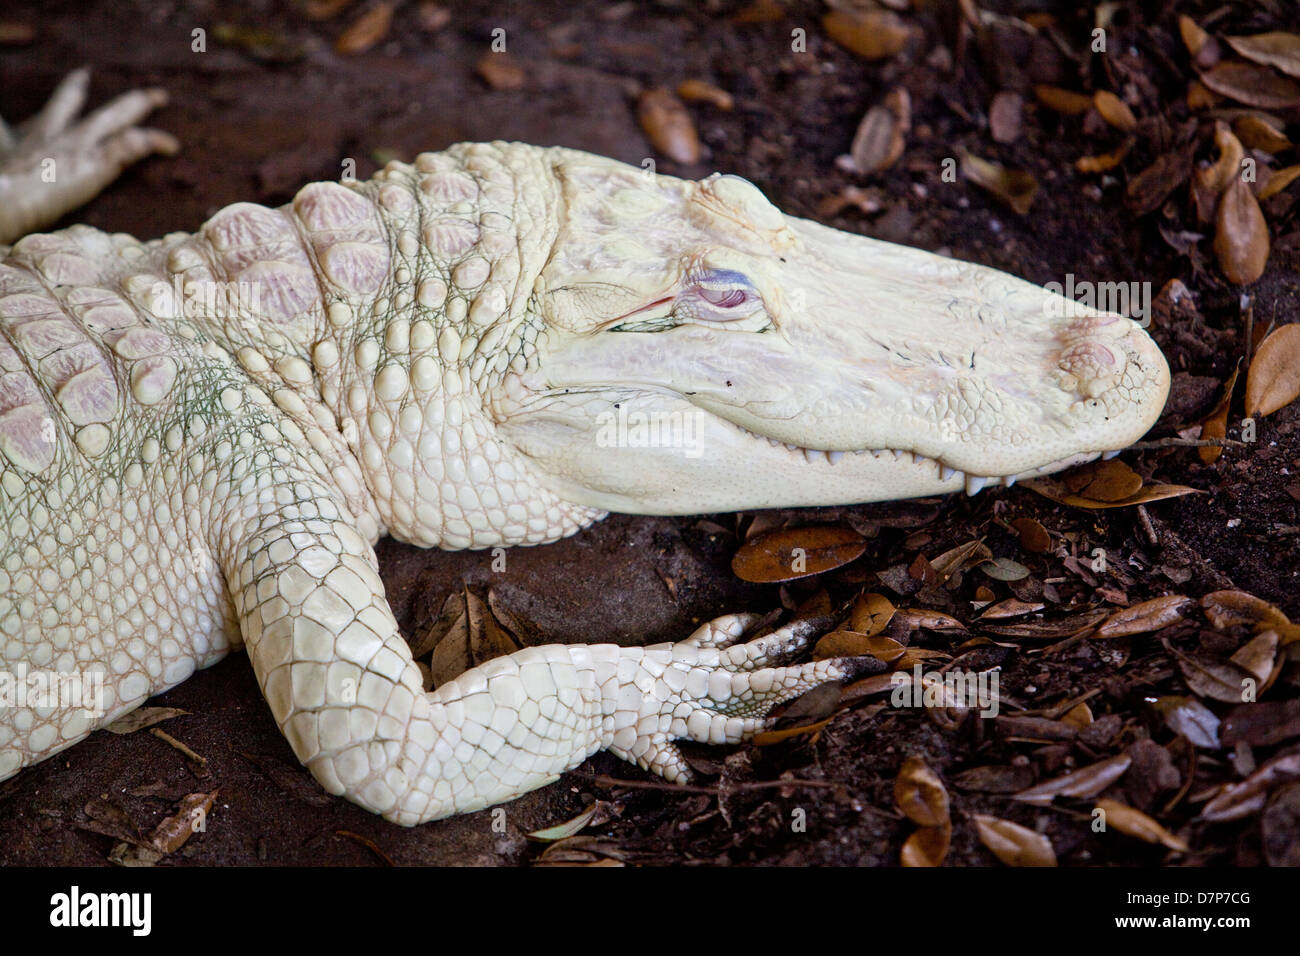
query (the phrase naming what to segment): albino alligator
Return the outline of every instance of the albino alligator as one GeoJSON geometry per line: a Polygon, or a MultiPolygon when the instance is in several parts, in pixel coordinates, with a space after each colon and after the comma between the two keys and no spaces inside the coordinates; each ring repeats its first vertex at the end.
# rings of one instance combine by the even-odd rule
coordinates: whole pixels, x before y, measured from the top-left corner
{"type": "MultiPolygon", "coordinates": [[[[737,742],[761,727],[771,706],[855,670],[852,660],[780,666],[806,644],[812,627],[799,623],[744,644],[753,616],[724,616],[675,645],[537,646],[487,663],[428,693],[385,598],[372,546],[380,535],[451,549],[554,542],[614,511],[659,514],[864,502],[1004,484],[1122,448],[1144,433],[1163,407],[1169,369],[1151,339],[1128,318],[1081,309],[1014,276],[783,216],[751,183],[730,175],[683,182],[568,149],[467,143],[386,167],[367,182],[314,182],[279,210],[241,202],[219,212],[197,231],[145,242],[80,226],[20,239],[0,262],[0,632],[6,669],[103,675],[103,713],[49,701],[0,709],[0,780],[59,751],[243,644],[276,720],[298,756],[327,790],[404,825],[500,803],[548,782],[602,748],[675,781],[689,775],[673,741],[737,742]],[[698,422],[696,450],[600,439],[612,409],[698,422]]],[[[20,235],[89,197],[129,161],[173,145],[165,135],[133,127],[160,97],[134,93],[71,128],[85,80],[75,78],[0,160],[0,230],[20,235]],[[40,179],[45,158],[55,159],[55,183],[40,179]]]]}

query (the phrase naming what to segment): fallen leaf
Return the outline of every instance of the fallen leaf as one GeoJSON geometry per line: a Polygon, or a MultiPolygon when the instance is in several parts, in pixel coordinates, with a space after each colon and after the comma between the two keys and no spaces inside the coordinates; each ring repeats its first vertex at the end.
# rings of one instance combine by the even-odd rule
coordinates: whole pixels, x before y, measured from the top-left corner
{"type": "Polygon", "coordinates": [[[1192,173],[1192,158],[1189,150],[1184,149],[1162,154],[1149,166],[1130,180],[1126,190],[1126,203],[1135,216],[1146,215],[1160,208],[1171,193],[1181,185],[1192,173]]]}
{"type": "Polygon", "coordinates": [[[1236,707],[1226,716],[1222,724],[1222,739],[1224,747],[1233,748],[1242,742],[1254,747],[1271,746],[1300,736],[1300,697],[1282,701],[1260,701],[1243,704],[1236,707]]]}
{"type": "Polygon", "coordinates": [[[1033,777],[1032,771],[1028,766],[1010,765],[983,765],[960,773],[954,779],[954,783],[959,789],[977,792],[1007,794],[1023,790],[1032,783],[1033,777]]]}
{"type": "Polygon", "coordinates": [[[1261,344],[1253,357],[1247,376],[1245,403],[1247,416],[1268,415],[1300,398],[1300,324],[1293,323],[1276,328],[1261,344]]]}
{"type": "Polygon", "coordinates": [[[542,842],[553,842],[571,837],[579,833],[588,826],[600,810],[601,801],[596,801],[570,820],[542,829],[527,833],[528,838],[542,842]]]}
{"type": "Polygon", "coordinates": [[[1149,843],[1163,845],[1168,848],[1183,853],[1189,852],[1187,843],[1172,833],[1148,815],[1132,807],[1111,799],[1098,800],[1095,806],[1104,812],[1106,827],[1113,827],[1123,834],[1135,837],[1149,843]]]}
{"type": "Polygon", "coordinates": [[[984,625],[981,629],[1001,636],[1037,639],[1057,639],[1070,637],[1092,628],[1099,622],[1109,617],[1111,612],[1105,609],[1098,609],[1058,620],[1006,625],[984,625]]]}
{"type": "Polygon", "coordinates": [[[1277,170],[1272,172],[1258,195],[1259,200],[1266,200],[1288,188],[1300,175],[1300,163],[1277,170]]]}
{"type": "Polygon", "coordinates": [[[951,825],[942,827],[921,827],[907,838],[900,853],[900,862],[902,866],[911,868],[918,867],[936,867],[942,865],[948,851],[951,835],[951,825]]]}
{"type": "Polygon", "coordinates": [[[1178,23],[1181,37],[1195,65],[1203,69],[1211,67],[1219,59],[1220,53],[1217,41],[1204,30],[1192,18],[1180,14],[1178,23]]]}
{"type": "Polygon", "coordinates": [[[1107,123],[1123,132],[1132,132],[1137,126],[1136,118],[1127,104],[1112,92],[1104,90],[1099,90],[1094,93],[1093,102],[1101,116],[1107,123]]]}
{"type": "Polygon", "coordinates": [[[1254,681],[1253,676],[1233,663],[1198,657],[1193,657],[1175,652],[1178,659],[1180,670],[1190,690],[1198,696],[1229,703],[1242,703],[1247,680],[1254,681]]]}
{"type": "Polygon", "coordinates": [[[1016,617],[1042,610],[1046,606],[1041,602],[1025,602],[1015,598],[1008,598],[989,607],[980,615],[980,622],[1016,617]]]}
{"type": "Polygon", "coordinates": [[[1027,214],[1037,193],[1038,183],[1033,175],[1025,171],[1009,169],[971,154],[963,150],[961,154],[961,172],[965,178],[989,192],[1018,214],[1027,214]]]}
{"type": "Polygon", "coordinates": [[[489,51],[481,56],[475,66],[475,71],[493,91],[506,91],[523,89],[527,83],[527,75],[523,67],[507,51],[489,51]]]}
{"type": "MultiPolygon", "coordinates": [[[[1214,408],[1201,422],[1201,438],[1206,439],[1216,438],[1222,439],[1227,437],[1227,419],[1240,368],[1239,360],[1222,391],[1221,396],[1214,408]]],[[[1198,455],[1204,464],[1211,464],[1218,460],[1223,451],[1223,447],[1203,446],[1197,448],[1198,455]]]]}
{"type": "Polygon", "coordinates": [[[948,550],[929,561],[942,584],[946,582],[969,565],[993,557],[991,552],[980,540],[971,540],[948,550]]]}
{"type": "Polygon", "coordinates": [[[118,718],[106,726],[101,728],[115,734],[122,735],[133,733],[174,717],[190,713],[184,709],[165,707],[141,707],[118,718]]]}
{"type": "Polygon", "coordinates": [[[1219,200],[1216,218],[1216,230],[1213,247],[1224,275],[1233,283],[1243,285],[1254,282],[1263,274],[1269,255],[1269,234],[1263,214],[1249,185],[1239,178],[1234,178],[1219,200]]]}
{"type": "Polygon", "coordinates": [[[850,158],[856,171],[865,175],[871,175],[882,171],[894,165],[903,152],[910,123],[911,113],[910,96],[904,88],[900,87],[891,91],[881,104],[874,106],[867,111],[856,132],[850,148],[850,158]]]}
{"type": "Polygon", "coordinates": [[[1020,581],[1030,576],[1030,570],[1023,565],[1011,559],[1003,557],[996,557],[979,565],[979,570],[991,578],[1001,581],[1008,582],[1020,581]]]}
{"type": "Polygon", "coordinates": [[[754,583],[774,583],[792,580],[833,570],[859,558],[867,548],[867,540],[850,529],[836,526],[814,526],[794,529],[782,529],[766,532],[745,543],[732,559],[732,571],[742,580],[754,583]]]}
{"type": "Polygon", "coordinates": [[[869,636],[877,634],[884,630],[895,613],[895,607],[889,599],[878,593],[868,592],[858,596],[853,605],[850,618],[850,629],[869,636]]]}
{"type": "Polygon", "coordinates": [[[688,79],[680,82],[676,89],[677,96],[686,101],[700,101],[709,103],[719,109],[725,111],[731,111],[734,107],[734,98],[731,93],[703,80],[697,79],[688,79]]]}
{"type": "Polygon", "coordinates": [[[1290,619],[1277,607],[1249,593],[1237,590],[1219,590],[1204,595],[1200,601],[1202,609],[1212,624],[1219,629],[1227,629],[1237,626],[1270,627],[1288,624],[1290,619]]]}
{"type": "Polygon", "coordinates": [[[906,630],[924,629],[938,631],[955,631],[965,630],[965,625],[954,617],[945,613],[927,609],[909,608],[901,608],[895,611],[891,624],[906,630]]]}
{"type": "Polygon", "coordinates": [[[1276,127],[1259,116],[1247,113],[1237,117],[1232,124],[1233,131],[1243,146],[1249,149],[1258,149],[1273,154],[1279,153],[1291,148],[1293,144],[1280,127],[1276,127]]]}
{"type": "Polygon", "coordinates": [[[1037,84],[1032,88],[1037,101],[1052,110],[1061,114],[1074,116],[1083,114],[1094,107],[1094,98],[1085,94],[1064,89],[1059,87],[1043,84],[1037,84]]]}
{"type": "Polygon", "coordinates": [[[1181,595],[1170,595],[1151,599],[1115,612],[1099,626],[1093,636],[1097,638],[1113,638],[1155,631],[1183,620],[1183,610],[1194,602],[1191,598],[1181,595]]]}
{"type": "Polygon", "coordinates": [[[1097,510],[1132,506],[1184,495],[1205,493],[1197,489],[1186,486],[1168,484],[1157,484],[1145,485],[1136,493],[1130,497],[1111,501],[1101,501],[1072,493],[1055,478],[1043,477],[1020,482],[1025,486],[1047,498],[1069,506],[1092,510],[1097,510]]]}
{"type": "Polygon", "coordinates": [[[878,635],[871,636],[848,630],[837,630],[825,635],[818,640],[812,655],[815,660],[850,657],[872,656],[887,663],[893,662],[903,655],[905,647],[897,641],[878,635]]]}
{"type": "Polygon", "coordinates": [[[941,827],[950,825],[950,812],[948,795],[943,783],[922,757],[913,755],[906,758],[896,778],[894,786],[894,798],[901,811],[912,821],[922,827],[941,827]]]}
{"type": "Polygon", "coordinates": [[[638,119],[653,147],[662,154],[679,163],[690,165],[701,161],[702,151],[698,135],[689,111],[671,90],[662,87],[649,90],[642,94],[638,102],[638,119]]]}
{"type": "Polygon", "coordinates": [[[1240,55],[1257,63],[1272,67],[1293,77],[1300,77],[1300,34],[1277,31],[1248,36],[1226,37],[1227,43],[1240,55]]]}
{"type": "Polygon", "coordinates": [[[1057,865],[1056,857],[1050,840],[1045,835],[1007,820],[974,813],[971,818],[975,824],[980,841],[1005,865],[1017,867],[1053,867],[1057,865]]]}
{"type": "Polygon", "coordinates": [[[1018,533],[1021,546],[1031,553],[1042,554],[1048,553],[1052,547],[1051,535],[1040,522],[1032,518],[1016,518],[1011,523],[1018,533]]]}
{"type": "Polygon", "coordinates": [[[1094,174],[1108,171],[1118,166],[1126,156],[1136,141],[1135,137],[1130,137],[1113,150],[1102,154],[1081,157],[1075,161],[1075,167],[1079,172],[1087,174],[1094,174]]]}
{"type": "Polygon", "coordinates": [[[1212,91],[1247,105],[1263,109],[1290,109],[1300,106],[1300,83],[1281,75],[1266,67],[1252,63],[1225,61],[1200,74],[1200,81],[1212,91]]]}
{"type": "Polygon", "coordinates": [[[1201,815],[1205,820],[1212,822],[1223,822],[1238,819],[1252,814],[1263,808],[1270,789],[1284,782],[1300,777],[1300,754],[1289,754],[1269,760],[1240,782],[1225,785],[1203,808],[1201,815]]]}
{"type": "Polygon", "coordinates": [[[823,16],[822,25],[828,36],[840,46],[868,60],[882,59],[894,56],[903,49],[911,33],[906,23],[897,15],[889,11],[872,9],[861,11],[832,10],[823,16]]]}
{"type": "Polygon", "coordinates": [[[1229,658],[1231,662],[1257,679],[1259,685],[1265,684],[1271,675],[1276,661],[1278,646],[1278,636],[1275,631],[1266,630],[1255,637],[1240,648],[1229,658]]]}
{"type": "Polygon", "coordinates": [[[1185,737],[1195,746],[1215,750],[1220,749],[1219,731],[1220,725],[1219,718],[1203,704],[1194,698],[1180,695],[1167,695],[1157,699],[1153,706],[1171,730],[1185,737]]]}
{"type": "Polygon", "coordinates": [[[339,54],[352,55],[367,52],[387,37],[391,27],[394,9],[394,4],[390,2],[381,2],[368,10],[356,19],[336,40],[335,49],[339,54]]]}
{"type": "Polygon", "coordinates": [[[765,731],[755,734],[750,741],[757,746],[768,746],[794,737],[808,735],[818,732],[828,724],[834,718],[829,717],[816,722],[783,729],[765,731]]]}
{"type": "Polygon", "coordinates": [[[1089,798],[1101,792],[1114,783],[1126,772],[1131,763],[1130,756],[1122,754],[1103,760],[1067,774],[1056,777],[1013,795],[1012,799],[1036,805],[1047,806],[1058,796],[1089,798]]]}

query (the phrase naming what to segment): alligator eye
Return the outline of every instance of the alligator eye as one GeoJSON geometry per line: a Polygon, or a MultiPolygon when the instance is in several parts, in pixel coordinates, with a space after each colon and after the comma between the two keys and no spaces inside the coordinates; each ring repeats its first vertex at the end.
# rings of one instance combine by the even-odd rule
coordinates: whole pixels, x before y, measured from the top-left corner
{"type": "Polygon", "coordinates": [[[723,309],[732,309],[745,304],[749,299],[749,294],[743,289],[734,288],[730,289],[700,289],[700,297],[715,307],[723,309]]]}

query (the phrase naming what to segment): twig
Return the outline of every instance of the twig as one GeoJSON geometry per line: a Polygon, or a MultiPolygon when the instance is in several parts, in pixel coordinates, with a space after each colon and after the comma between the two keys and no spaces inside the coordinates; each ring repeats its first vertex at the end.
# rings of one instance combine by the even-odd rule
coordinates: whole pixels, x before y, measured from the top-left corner
{"type": "Polygon", "coordinates": [[[1187,439],[1171,437],[1135,443],[1127,447],[1133,450],[1151,450],[1172,447],[1246,447],[1247,443],[1237,440],[1223,438],[1201,439],[1187,439]]]}
{"type": "Polygon", "coordinates": [[[725,788],[684,784],[662,783],[651,781],[636,781],[604,775],[590,775],[589,779],[595,784],[599,786],[706,794],[716,796],[736,791],[767,789],[791,786],[832,789],[845,788],[844,784],[832,781],[796,780],[757,781],[732,784],[725,788]]]}
{"type": "Polygon", "coordinates": [[[1159,545],[1159,538],[1151,518],[1144,505],[1137,505],[1138,516],[1145,535],[1153,548],[1159,545]]]}

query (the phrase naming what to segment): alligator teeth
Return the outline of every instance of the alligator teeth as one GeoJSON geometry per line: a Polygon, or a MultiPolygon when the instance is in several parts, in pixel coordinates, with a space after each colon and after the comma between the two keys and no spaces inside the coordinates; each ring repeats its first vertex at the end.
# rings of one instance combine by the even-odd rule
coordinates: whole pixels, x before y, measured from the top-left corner
{"type": "Polygon", "coordinates": [[[982,476],[967,475],[965,481],[965,489],[968,496],[978,494],[985,486],[989,479],[982,476]]]}
{"type": "Polygon", "coordinates": [[[1015,484],[1017,479],[1015,475],[1008,475],[1002,479],[1002,483],[1003,483],[1005,487],[1010,488],[1015,484]]]}
{"type": "Polygon", "coordinates": [[[1101,456],[1102,460],[1110,460],[1114,458],[1120,454],[1122,450],[1115,450],[1103,452],[1101,456]]]}
{"type": "Polygon", "coordinates": [[[956,474],[957,474],[956,470],[945,465],[940,464],[939,470],[940,480],[946,482],[956,474]]]}
{"type": "Polygon", "coordinates": [[[837,463],[843,458],[845,453],[842,451],[831,451],[826,453],[829,463],[833,465],[837,463]]]}

